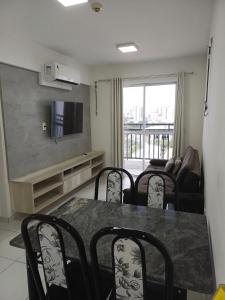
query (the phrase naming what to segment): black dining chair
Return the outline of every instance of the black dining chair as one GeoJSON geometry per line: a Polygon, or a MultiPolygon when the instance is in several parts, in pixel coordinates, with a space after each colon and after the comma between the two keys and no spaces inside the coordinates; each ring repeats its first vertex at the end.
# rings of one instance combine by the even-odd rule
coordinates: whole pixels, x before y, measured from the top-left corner
{"type": "MultiPolygon", "coordinates": [[[[28,265],[31,270],[30,275],[33,278],[28,278],[28,287],[29,285],[29,280],[33,282],[39,300],[71,300],[75,299],[84,300],[92,300],[92,294],[90,280],[89,276],[90,272],[87,262],[84,244],[80,235],[72,226],[63,220],[49,215],[34,214],[24,219],[21,226],[22,235],[25,247],[28,265]],[[63,237],[64,233],[70,237],[71,245],[74,243],[78,251],[78,255],[79,259],[75,260],[69,259],[66,256],[66,250],[63,237]],[[42,265],[44,276],[44,283],[41,279],[38,264],[42,265]]],[[[29,290],[29,294],[33,292],[29,290]]]]}
{"type": "Polygon", "coordinates": [[[92,264],[93,276],[95,287],[96,300],[110,299],[111,300],[118,300],[122,299],[131,300],[137,299],[142,300],[152,299],[157,300],[173,300],[173,264],[169,254],[162,242],[150,234],[140,231],[130,229],[114,227],[108,227],[102,229],[95,234],[92,239],[90,245],[90,249],[92,264]],[[145,247],[152,246],[156,248],[160,253],[165,264],[165,275],[163,284],[147,281],[146,272],[146,261],[150,256],[146,257],[144,248],[141,242],[145,242],[145,247]],[[113,238],[111,244],[112,266],[112,275],[107,275],[105,270],[104,280],[99,266],[98,253],[98,242],[107,236],[112,236],[113,238]]]}
{"type": "Polygon", "coordinates": [[[103,175],[107,174],[106,193],[106,200],[107,202],[111,202],[122,203],[123,201],[123,178],[126,176],[129,180],[130,188],[132,196],[134,192],[134,183],[132,175],[126,170],[122,168],[108,167],[106,167],[101,170],[96,177],[95,186],[95,192],[94,199],[98,201],[99,189],[99,185],[100,179],[103,175]]]}
{"type": "Polygon", "coordinates": [[[154,208],[158,208],[165,209],[167,208],[172,209],[178,209],[178,202],[177,198],[178,192],[178,186],[176,180],[169,174],[165,172],[161,171],[145,171],[140,174],[136,179],[135,184],[135,194],[134,198],[135,200],[135,204],[139,204],[140,193],[139,188],[139,184],[143,186],[143,185],[147,186],[147,191],[145,191],[145,201],[144,205],[154,208]],[[166,199],[165,194],[166,196],[166,184],[169,184],[171,187],[171,193],[168,195],[170,199],[166,199]]]}

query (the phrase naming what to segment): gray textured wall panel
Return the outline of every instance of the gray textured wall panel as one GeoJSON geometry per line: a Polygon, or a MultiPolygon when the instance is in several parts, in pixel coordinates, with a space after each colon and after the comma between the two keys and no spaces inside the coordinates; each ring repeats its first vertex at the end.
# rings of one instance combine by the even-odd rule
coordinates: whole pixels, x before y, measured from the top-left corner
{"type": "Polygon", "coordinates": [[[0,64],[0,72],[2,88],[3,109],[5,124],[5,133],[9,175],[10,179],[47,167],[64,160],[91,150],[90,112],[90,106],[89,87],[85,85],[74,86],[72,91],[68,91],[47,87],[40,86],[38,83],[38,73],[22,69],[11,66],[0,64]],[[50,138],[48,132],[42,132],[41,123],[46,121],[49,126],[50,102],[54,100],[60,100],[78,102],[84,102],[84,108],[83,133],[70,135],[59,140],[57,145],[54,140],[50,138]]]}

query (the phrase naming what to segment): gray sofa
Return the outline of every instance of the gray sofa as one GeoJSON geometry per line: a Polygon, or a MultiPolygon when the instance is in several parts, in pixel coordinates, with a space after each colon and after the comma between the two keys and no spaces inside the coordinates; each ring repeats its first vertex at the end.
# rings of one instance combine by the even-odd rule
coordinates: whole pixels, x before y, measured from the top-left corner
{"type": "MultiPolygon", "coordinates": [[[[173,176],[177,183],[178,187],[178,196],[179,210],[186,211],[186,212],[203,213],[204,207],[204,201],[203,197],[200,192],[200,176],[201,174],[199,156],[197,150],[190,146],[188,146],[184,152],[181,158],[181,164],[179,168],[174,175],[171,170],[170,174],[173,176]]],[[[135,204],[144,205],[146,201],[148,177],[143,177],[139,184],[138,197],[136,196],[135,204]]],[[[149,164],[145,171],[158,170],[165,171],[165,167],[168,161],[160,159],[152,159],[149,164]]],[[[169,178],[165,176],[166,188],[166,194],[165,198],[167,203],[173,202],[173,191],[174,187],[172,182],[169,178]]],[[[129,188],[124,191],[124,203],[130,203],[132,202],[129,188]]]]}
{"type": "MultiPolygon", "coordinates": [[[[197,193],[201,190],[199,190],[200,182],[200,164],[198,152],[197,150],[190,146],[188,146],[184,152],[182,157],[181,158],[182,163],[178,171],[174,176],[177,182],[179,188],[179,192],[190,193],[197,193]]],[[[148,171],[155,170],[159,170],[164,171],[167,161],[167,160],[156,159],[152,159],[149,165],[146,170],[150,170],[148,171]]],[[[172,187],[168,184],[167,189],[169,189],[172,187]]]]}

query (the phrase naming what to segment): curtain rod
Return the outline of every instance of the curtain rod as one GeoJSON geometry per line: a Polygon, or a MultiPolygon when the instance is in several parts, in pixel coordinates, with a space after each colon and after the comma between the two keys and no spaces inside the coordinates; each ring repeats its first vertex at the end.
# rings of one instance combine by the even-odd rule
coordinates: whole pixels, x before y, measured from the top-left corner
{"type": "MultiPolygon", "coordinates": [[[[167,74],[153,75],[137,77],[133,77],[121,78],[124,80],[135,80],[155,78],[169,77],[173,77],[177,76],[177,73],[170,73],[172,74],[167,74]]],[[[98,87],[98,82],[110,82],[113,80],[111,79],[99,79],[94,81],[95,89],[95,97],[96,101],[95,105],[96,117],[98,114],[98,91],[97,93],[98,87]]],[[[193,72],[184,72],[184,75],[192,75],[195,73],[193,72]]]]}
{"type": "MultiPolygon", "coordinates": [[[[153,78],[168,77],[172,77],[177,76],[177,73],[171,73],[169,74],[152,75],[147,76],[133,77],[127,77],[121,79],[125,80],[136,80],[153,78]]],[[[95,81],[99,82],[108,82],[112,80],[113,79],[100,79],[95,81]]],[[[193,72],[184,72],[184,75],[192,75],[195,73],[193,72]]]]}

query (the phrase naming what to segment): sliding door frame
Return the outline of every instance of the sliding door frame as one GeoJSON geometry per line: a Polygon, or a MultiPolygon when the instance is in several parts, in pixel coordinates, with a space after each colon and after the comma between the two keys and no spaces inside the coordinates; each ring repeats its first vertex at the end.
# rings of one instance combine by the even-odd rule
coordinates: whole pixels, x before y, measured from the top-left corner
{"type": "MultiPolygon", "coordinates": [[[[177,78],[163,78],[165,79],[152,80],[152,83],[151,81],[143,83],[133,83],[123,84],[123,90],[124,88],[135,87],[143,87],[143,93],[142,97],[143,97],[142,101],[143,105],[143,112],[142,116],[143,126],[142,132],[143,138],[143,148],[142,157],[143,155],[142,162],[142,169],[144,172],[145,168],[145,159],[146,161],[145,154],[145,145],[146,125],[146,117],[145,119],[146,113],[146,87],[157,86],[161,85],[160,86],[164,85],[175,84],[177,87],[177,78]]],[[[123,140],[124,138],[124,129],[123,131],[123,140]]],[[[123,160],[124,158],[124,149],[123,151],[123,160]]],[[[124,104],[123,102],[123,106],[124,108],[124,104]]]]}

